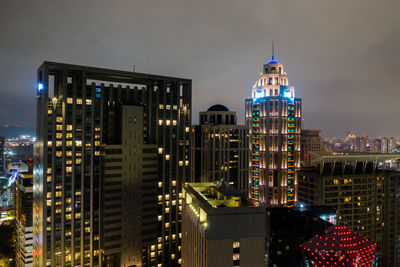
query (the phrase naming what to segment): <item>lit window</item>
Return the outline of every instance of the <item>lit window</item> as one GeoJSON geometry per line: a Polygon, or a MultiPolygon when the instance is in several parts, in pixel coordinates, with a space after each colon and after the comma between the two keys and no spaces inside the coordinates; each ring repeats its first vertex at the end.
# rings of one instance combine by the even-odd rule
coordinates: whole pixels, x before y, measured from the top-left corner
{"type": "Polygon", "coordinates": [[[177,125],[177,121],[175,120],[173,120],[173,125],[176,126],[177,125]]]}
{"type": "Polygon", "coordinates": [[[92,100],[90,99],[86,99],[86,105],[91,105],[92,104],[92,100]]]}
{"type": "Polygon", "coordinates": [[[170,105],[166,105],[166,109],[170,110],[169,109],[172,107],[170,105]]]}
{"type": "Polygon", "coordinates": [[[165,208],[165,213],[169,213],[170,209],[171,208],[165,208]]]}
{"type": "Polygon", "coordinates": [[[56,130],[61,131],[62,129],[62,125],[57,125],[56,128],[56,130]]]}
{"type": "Polygon", "coordinates": [[[159,125],[161,126],[163,124],[163,120],[159,120],[159,125]]]}
{"type": "Polygon", "coordinates": [[[76,142],[76,146],[80,147],[81,145],[82,147],[82,141],[78,140],[76,142]]]}
{"type": "Polygon", "coordinates": [[[72,133],[67,133],[66,136],[66,138],[72,138],[72,133]]]}
{"type": "Polygon", "coordinates": [[[62,146],[62,141],[56,141],[56,146],[58,147],[62,146]]]}
{"type": "Polygon", "coordinates": [[[57,151],[56,154],[57,157],[62,157],[62,151],[57,151]]]}
{"type": "Polygon", "coordinates": [[[81,164],[81,158],[76,158],[76,164],[81,164]]]}
{"type": "Polygon", "coordinates": [[[173,105],[173,109],[176,110],[177,110],[177,105],[173,105]]]}
{"type": "Polygon", "coordinates": [[[77,98],[76,102],[78,103],[76,104],[82,104],[82,99],[81,98],[77,98]]]}
{"type": "Polygon", "coordinates": [[[185,162],[186,167],[187,166],[189,165],[189,161],[187,159],[185,162]]]}
{"type": "Polygon", "coordinates": [[[170,124],[170,120],[166,120],[166,125],[169,126],[170,124]]]}
{"type": "Polygon", "coordinates": [[[50,108],[48,111],[49,116],[51,113],[52,115],[52,110],[50,108]]]}
{"type": "Polygon", "coordinates": [[[81,213],[75,213],[75,219],[80,219],[81,217],[81,213]]]}
{"type": "Polygon", "coordinates": [[[72,125],[67,125],[67,130],[70,131],[72,130],[72,125]]]}
{"type": "Polygon", "coordinates": [[[63,117],[58,117],[57,116],[56,121],[61,123],[63,121],[62,118],[63,117]]]}
{"type": "Polygon", "coordinates": [[[155,245],[151,245],[151,251],[155,251],[155,245]]]}
{"type": "Polygon", "coordinates": [[[158,201],[162,201],[162,195],[158,195],[158,201]]]}
{"type": "Polygon", "coordinates": [[[175,259],[175,254],[172,254],[171,257],[171,259],[175,259]]]}
{"type": "Polygon", "coordinates": [[[162,215],[158,215],[158,221],[162,221],[162,215]]]}
{"type": "Polygon", "coordinates": [[[159,104],[159,109],[163,109],[164,108],[163,104],[159,104]]]}
{"type": "Polygon", "coordinates": [[[158,148],[158,153],[161,154],[163,153],[163,148],[158,148]]]}
{"type": "Polygon", "coordinates": [[[56,191],[56,195],[55,193],[56,197],[61,197],[62,195],[62,191],[56,191]]]}
{"type": "Polygon", "coordinates": [[[170,223],[169,225],[169,223],[165,223],[165,228],[169,228],[170,223]]]}
{"type": "Polygon", "coordinates": [[[101,155],[100,154],[100,151],[95,151],[94,155],[97,156],[101,155]]]}
{"type": "Polygon", "coordinates": [[[66,146],[71,147],[72,145],[72,141],[66,141],[66,146]]]}
{"type": "Polygon", "coordinates": [[[96,126],[95,131],[100,131],[100,129],[101,128],[97,127],[96,126]]]}
{"type": "Polygon", "coordinates": [[[166,196],[165,194],[165,199],[168,200],[169,200],[170,195],[168,193],[166,196]]]}
{"type": "Polygon", "coordinates": [[[52,178],[51,176],[47,176],[47,182],[51,182],[52,178]]]}
{"type": "Polygon", "coordinates": [[[170,160],[170,155],[165,155],[166,160],[170,160]]]}
{"type": "Polygon", "coordinates": [[[162,186],[162,182],[158,182],[158,187],[161,188],[162,186]]]}
{"type": "Polygon", "coordinates": [[[100,141],[95,141],[95,146],[100,146],[100,141]]]}
{"type": "Polygon", "coordinates": [[[190,132],[190,128],[188,127],[185,128],[185,129],[188,134],[190,132]]]}
{"type": "Polygon", "coordinates": [[[72,168],[73,167],[70,166],[66,167],[66,171],[67,173],[71,173],[72,172],[72,168]]]}
{"type": "Polygon", "coordinates": [[[176,181],[174,181],[176,180],[172,181],[172,186],[176,186],[176,181]]]}
{"type": "Polygon", "coordinates": [[[183,166],[183,161],[179,161],[179,166],[183,166]]]}
{"type": "Polygon", "coordinates": [[[67,98],[67,102],[68,104],[72,104],[73,103],[73,99],[71,98],[67,98]]]}

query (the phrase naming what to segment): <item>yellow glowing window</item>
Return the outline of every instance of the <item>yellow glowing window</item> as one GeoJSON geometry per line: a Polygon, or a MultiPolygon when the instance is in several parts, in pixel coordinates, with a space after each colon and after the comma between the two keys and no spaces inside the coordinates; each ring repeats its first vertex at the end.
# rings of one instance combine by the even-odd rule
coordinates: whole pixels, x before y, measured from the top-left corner
{"type": "Polygon", "coordinates": [[[78,140],[76,140],[76,146],[80,147],[81,145],[82,147],[82,141],[78,140]]]}
{"type": "Polygon", "coordinates": [[[179,237],[181,240],[182,236],[182,233],[179,233],[179,237]]]}
{"type": "Polygon", "coordinates": [[[47,200],[47,206],[51,206],[51,200],[47,200]]]}
{"type": "Polygon", "coordinates": [[[61,131],[62,131],[62,125],[58,124],[60,125],[56,125],[56,130],[61,131]]]}
{"type": "Polygon", "coordinates": [[[351,197],[345,197],[344,202],[350,202],[351,201],[351,197]]]}
{"type": "Polygon", "coordinates": [[[67,167],[66,168],[66,172],[68,173],[72,172],[72,168],[73,167],[69,166],[67,167]]]}
{"type": "Polygon", "coordinates": [[[92,104],[92,100],[90,99],[86,99],[86,103],[87,105],[91,105],[92,104]]]}
{"type": "Polygon", "coordinates": [[[66,136],[66,138],[72,138],[72,133],[67,133],[66,136]]]}
{"type": "Polygon", "coordinates": [[[78,103],[76,104],[82,104],[82,99],[81,98],[77,98],[76,102],[78,103]]]}
{"type": "Polygon", "coordinates": [[[158,153],[161,154],[163,153],[163,148],[158,148],[158,153]]]}
{"type": "Polygon", "coordinates": [[[71,214],[66,214],[66,220],[71,220],[71,214]]]}
{"type": "Polygon", "coordinates": [[[170,124],[170,120],[166,120],[166,125],[169,126],[170,124]]]}
{"type": "Polygon", "coordinates": [[[189,165],[189,161],[187,159],[185,162],[186,167],[187,166],[189,165]]]}
{"type": "Polygon", "coordinates": [[[72,104],[73,103],[73,99],[71,98],[67,98],[67,102],[68,104],[72,104]]]}
{"type": "Polygon", "coordinates": [[[75,215],[75,219],[80,219],[81,217],[81,213],[76,213],[75,215]]]}
{"type": "Polygon", "coordinates": [[[169,228],[169,223],[165,223],[165,228],[169,228]]]}
{"type": "Polygon", "coordinates": [[[176,126],[177,125],[177,121],[175,120],[173,120],[173,125],[176,126]]]}
{"type": "Polygon", "coordinates": [[[72,164],[72,160],[67,160],[66,163],[67,165],[71,165],[72,164]]]}
{"type": "Polygon", "coordinates": [[[95,136],[95,139],[99,139],[100,137],[99,133],[98,135],[97,133],[95,136]]]}
{"type": "Polygon", "coordinates": [[[71,207],[67,207],[66,210],[66,212],[71,212],[71,207]]]}
{"type": "Polygon", "coordinates": [[[47,168],[47,173],[50,174],[52,170],[51,168],[47,168]]]}
{"type": "Polygon", "coordinates": [[[62,157],[62,151],[57,151],[56,154],[57,157],[62,157]]]}
{"type": "Polygon", "coordinates": [[[172,254],[171,257],[171,259],[175,259],[176,255],[175,257],[175,254],[172,254]]]}
{"type": "Polygon", "coordinates": [[[47,182],[51,182],[51,176],[47,176],[47,182]]]}
{"type": "Polygon", "coordinates": [[[67,125],[67,130],[70,131],[72,130],[72,125],[67,125]]]}
{"type": "Polygon", "coordinates": [[[169,213],[170,209],[171,208],[165,208],[165,213],[169,213]]]}
{"type": "Polygon", "coordinates": [[[55,192],[56,194],[55,193],[56,197],[61,197],[62,195],[62,191],[57,191],[55,192]]]}
{"type": "Polygon", "coordinates": [[[56,214],[57,214],[61,213],[61,209],[56,209],[56,214]]]}
{"type": "Polygon", "coordinates": [[[155,251],[155,245],[151,245],[151,251],[155,251]]]}
{"type": "Polygon", "coordinates": [[[157,249],[158,247],[158,250],[162,249],[162,244],[158,244],[157,249]]]}
{"type": "Polygon", "coordinates": [[[82,194],[80,193],[82,192],[79,191],[75,192],[76,197],[77,196],[80,196],[82,194]]]}
{"type": "Polygon", "coordinates": [[[158,221],[161,221],[162,219],[162,215],[158,215],[158,221]]]}
{"type": "Polygon", "coordinates": [[[179,199],[179,204],[182,204],[182,199],[179,199]]]}
{"type": "Polygon", "coordinates": [[[154,258],[155,256],[155,252],[151,252],[151,258],[154,258]]]}
{"type": "Polygon", "coordinates": [[[99,156],[100,155],[100,151],[95,151],[94,155],[95,153],[95,156],[99,156]]]}
{"type": "MultiPolygon", "coordinates": [[[[46,229],[47,231],[51,231],[51,227],[47,227],[46,229]]],[[[48,263],[48,265],[49,265],[49,264],[48,263]]]]}
{"type": "Polygon", "coordinates": [[[95,146],[100,146],[100,141],[95,141],[95,146]]]}
{"type": "Polygon", "coordinates": [[[77,158],[76,160],[76,164],[81,164],[81,158],[77,158]]]}
{"type": "Polygon", "coordinates": [[[61,123],[63,121],[62,117],[57,117],[56,120],[57,122],[61,123]]]}
{"type": "Polygon", "coordinates": [[[88,147],[92,145],[90,143],[86,143],[85,146],[88,147]]]}
{"type": "Polygon", "coordinates": [[[182,211],[182,206],[179,206],[178,210],[181,211],[182,211]]]}
{"type": "Polygon", "coordinates": [[[337,179],[334,179],[333,181],[336,186],[339,182],[337,179]]]}
{"type": "Polygon", "coordinates": [[[48,111],[49,116],[51,113],[52,115],[52,110],[50,108],[48,111]]]}
{"type": "Polygon", "coordinates": [[[162,201],[162,195],[158,195],[158,201],[162,201]]]}
{"type": "Polygon", "coordinates": [[[176,186],[176,181],[174,179],[172,182],[172,186],[176,186]]]}
{"type": "Polygon", "coordinates": [[[62,133],[56,133],[56,137],[57,139],[61,139],[62,137],[62,133]]]}
{"type": "Polygon", "coordinates": [[[158,182],[158,187],[161,188],[162,186],[162,182],[158,182]]]}
{"type": "Polygon", "coordinates": [[[179,166],[183,166],[183,161],[179,161],[179,166]]]}
{"type": "Polygon", "coordinates": [[[176,204],[176,200],[173,200],[172,203],[173,206],[177,205],[176,204]]]}
{"type": "Polygon", "coordinates": [[[163,124],[163,120],[159,120],[159,125],[161,126],[163,124]]]}
{"type": "Polygon", "coordinates": [[[170,155],[165,155],[166,160],[170,160],[170,155]]]}
{"type": "Polygon", "coordinates": [[[190,128],[188,127],[185,128],[185,129],[187,133],[190,132],[190,128]]]}
{"type": "Polygon", "coordinates": [[[168,193],[166,196],[165,194],[165,199],[168,200],[169,200],[170,195],[168,193]]]}
{"type": "Polygon", "coordinates": [[[159,104],[159,109],[163,109],[164,108],[163,104],[159,104]]]}
{"type": "Polygon", "coordinates": [[[86,233],[90,233],[90,227],[85,227],[85,231],[86,233]]]}
{"type": "Polygon", "coordinates": [[[62,141],[56,141],[56,146],[58,147],[62,146],[62,141]]]}
{"type": "Polygon", "coordinates": [[[178,259],[178,264],[181,264],[182,260],[183,259],[178,259]]]}
{"type": "Polygon", "coordinates": [[[71,232],[69,231],[70,232],[66,232],[66,236],[71,236],[71,232]]]}
{"type": "Polygon", "coordinates": [[[170,110],[169,109],[172,107],[170,105],[166,105],[166,109],[170,110]]]}
{"type": "MultiPolygon", "coordinates": [[[[72,156],[72,151],[66,151],[66,155],[68,156],[72,156]]],[[[68,142],[68,141],[67,140],[67,142],[68,142]]]]}

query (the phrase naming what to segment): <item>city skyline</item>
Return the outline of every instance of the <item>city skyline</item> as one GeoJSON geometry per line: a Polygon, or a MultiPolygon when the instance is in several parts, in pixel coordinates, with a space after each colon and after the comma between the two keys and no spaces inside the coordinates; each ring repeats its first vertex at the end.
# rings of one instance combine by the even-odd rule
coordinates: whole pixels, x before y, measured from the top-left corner
{"type": "Polygon", "coordinates": [[[275,4],[253,1],[248,9],[248,3],[231,2],[192,4],[177,3],[173,5],[160,2],[156,10],[151,4],[141,2],[116,5],[100,2],[93,6],[88,3],[49,4],[9,3],[0,10],[1,31],[5,41],[0,44],[2,76],[0,83],[0,126],[18,124],[22,127],[35,127],[34,113],[30,111],[35,109],[36,67],[45,59],[69,63],[128,70],[132,70],[134,64],[139,72],[192,78],[194,91],[193,124],[198,122],[198,112],[214,104],[221,103],[237,111],[239,125],[244,123],[244,105],[241,100],[250,96],[249,92],[260,66],[270,59],[271,41],[276,40],[276,59],[287,64],[288,72],[293,73],[291,79],[297,88],[297,95],[304,99],[304,129],[321,129],[323,136],[343,136],[348,129],[358,135],[367,133],[371,136],[397,136],[400,131],[400,125],[391,122],[390,116],[396,112],[396,100],[400,95],[397,89],[396,78],[399,74],[399,55],[397,48],[400,42],[400,23],[398,2],[387,0],[384,4],[371,1],[338,2],[335,6],[314,1],[275,4]],[[281,18],[287,18],[285,23],[277,23],[281,18]]]}

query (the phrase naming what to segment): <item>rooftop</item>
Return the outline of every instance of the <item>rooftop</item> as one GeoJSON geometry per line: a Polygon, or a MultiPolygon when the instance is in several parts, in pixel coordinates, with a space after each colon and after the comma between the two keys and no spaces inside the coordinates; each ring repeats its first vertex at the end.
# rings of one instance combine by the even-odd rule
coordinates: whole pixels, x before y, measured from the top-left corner
{"type": "Polygon", "coordinates": [[[225,106],[221,104],[218,104],[214,105],[207,109],[209,110],[206,111],[224,111],[228,112],[230,111],[229,108],[228,108],[225,106]]]}

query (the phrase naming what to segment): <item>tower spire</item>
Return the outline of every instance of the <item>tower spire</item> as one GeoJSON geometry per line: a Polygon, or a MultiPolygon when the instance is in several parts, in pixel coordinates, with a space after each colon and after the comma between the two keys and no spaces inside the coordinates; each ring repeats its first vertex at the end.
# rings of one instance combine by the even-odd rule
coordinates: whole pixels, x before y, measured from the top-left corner
{"type": "Polygon", "coordinates": [[[274,40],[272,43],[272,60],[274,60],[274,40]]]}

